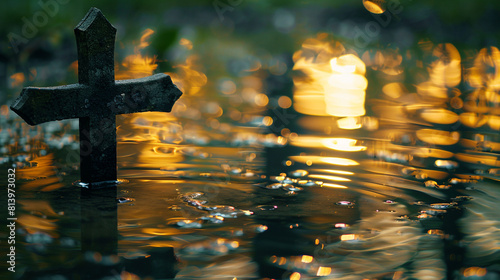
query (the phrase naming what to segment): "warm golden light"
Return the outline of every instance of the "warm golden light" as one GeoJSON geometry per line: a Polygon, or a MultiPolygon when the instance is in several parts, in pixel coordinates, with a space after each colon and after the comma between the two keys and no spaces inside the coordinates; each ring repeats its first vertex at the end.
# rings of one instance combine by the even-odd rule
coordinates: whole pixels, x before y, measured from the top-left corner
{"type": "Polygon", "coordinates": [[[386,95],[392,98],[396,98],[395,99],[400,97],[403,95],[408,93],[408,91],[404,85],[405,84],[399,83],[389,83],[385,85],[384,85],[382,89],[382,92],[386,95]]]}
{"type": "Polygon", "coordinates": [[[191,50],[193,47],[193,43],[189,40],[185,38],[181,38],[179,42],[179,45],[181,45],[185,47],[186,49],[191,50]]]}
{"type": "Polygon", "coordinates": [[[311,171],[327,173],[343,175],[354,175],[355,173],[348,171],[339,170],[323,169],[319,169],[315,170],[311,170],[311,171]]]}
{"type": "Polygon", "coordinates": [[[311,263],[313,261],[313,257],[308,255],[303,255],[301,261],[303,263],[311,263]]]}
{"type": "Polygon", "coordinates": [[[291,140],[291,144],[295,146],[303,147],[316,148],[328,148],[333,150],[349,152],[353,152],[362,151],[366,150],[366,146],[356,146],[358,140],[350,138],[324,138],[313,136],[299,136],[291,140]]]}
{"type": "Polygon", "coordinates": [[[320,276],[326,276],[330,275],[332,271],[331,267],[321,267],[321,265],[318,269],[317,274],[315,275],[320,276]]]}
{"type": "Polygon", "coordinates": [[[449,43],[440,44],[435,47],[433,51],[433,55],[439,58],[435,62],[431,64],[430,81],[435,85],[439,87],[446,87],[451,88],[457,86],[461,81],[461,74],[462,70],[460,53],[455,46],[449,43]]]}
{"type": "Polygon", "coordinates": [[[461,135],[457,132],[451,132],[432,129],[421,129],[416,132],[418,138],[423,141],[430,144],[441,145],[451,145],[456,144],[459,140],[461,135]]]}
{"type": "Polygon", "coordinates": [[[323,139],[323,145],[328,148],[335,150],[341,151],[352,152],[362,151],[366,150],[367,147],[363,146],[356,146],[357,141],[356,139],[346,138],[331,138],[327,139],[323,139]]]}
{"type": "Polygon", "coordinates": [[[153,71],[157,69],[156,57],[151,57],[143,56],[141,53],[142,50],[150,45],[149,41],[150,37],[154,34],[154,30],[149,29],[144,30],[139,43],[134,49],[134,54],[127,56],[120,65],[116,65],[115,70],[115,76],[117,80],[140,78],[149,76],[153,74],[153,71]]]}
{"type": "Polygon", "coordinates": [[[337,126],[342,129],[349,130],[358,129],[362,127],[362,122],[361,124],[360,118],[354,117],[348,117],[344,118],[341,118],[337,120],[337,126]]]}
{"type": "Polygon", "coordinates": [[[340,236],[342,242],[343,241],[348,241],[359,240],[359,235],[355,234],[345,234],[340,236]]]}
{"type": "Polygon", "coordinates": [[[484,125],[488,122],[489,118],[487,115],[479,114],[472,112],[463,112],[465,113],[460,114],[459,118],[462,124],[469,127],[474,128],[478,128],[484,125]]]}
{"type": "Polygon", "coordinates": [[[20,73],[16,73],[10,76],[11,82],[11,87],[13,87],[22,86],[22,85],[25,81],[25,75],[23,73],[19,72],[20,73]]]}
{"type": "Polygon", "coordinates": [[[342,185],[329,183],[324,183],[320,186],[324,187],[333,188],[337,188],[346,189],[347,187],[342,185]]]}
{"type": "Polygon", "coordinates": [[[444,109],[440,108],[442,109],[427,109],[425,110],[421,113],[421,117],[425,120],[432,123],[443,124],[452,124],[458,121],[459,117],[457,114],[451,111],[444,109]]]}
{"type": "Polygon", "coordinates": [[[353,160],[344,158],[332,157],[310,156],[305,155],[302,155],[298,156],[290,156],[290,159],[297,162],[304,163],[309,164],[307,165],[318,164],[327,164],[343,166],[352,166],[359,165],[359,163],[353,160]]]}
{"type": "Polygon", "coordinates": [[[386,3],[386,1],[384,0],[363,0],[363,4],[366,9],[370,12],[374,14],[381,14],[385,12],[386,8],[385,9],[386,3]]]}
{"type": "Polygon", "coordinates": [[[345,178],[336,176],[324,175],[315,174],[312,174],[308,175],[310,178],[326,180],[332,181],[347,182],[352,180],[345,178]]]}
{"type": "Polygon", "coordinates": [[[325,89],[325,97],[327,108],[327,112],[329,115],[341,117],[355,117],[365,115],[364,103],[365,99],[365,89],[367,88],[368,82],[364,76],[366,69],[363,61],[353,54],[348,54],[338,57],[340,58],[332,58],[330,62],[331,66],[332,72],[328,80],[328,84],[325,89]]]}
{"type": "Polygon", "coordinates": [[[497,156],[491,155],[471,155],[464,153],[459,153],[455,155],[455,158],[460,161],[476,164],[480,164],[498,167],[500,167],[500,161],[499,161],[497,156]]]}
{"type": "Polygon", "coordinates": [[[492,115],[488,117],[488,125],[489,125],[491,129],[496,130],[500,130],[500,116],[492,115]]]}
{"type": "Polygon", "coordinates": [[[9,114],[10,109],[9,108],[7,105],[1,105],[0,108],[0,115],[4,116],[8,116],[9,114]]]}
{"type": "Polygon", "coordinates": [[[346,166],[352,166],[359,165],[359,163],[353,160],[344,158],[330,157],[324,157],[320,159],[322,162],[335,165],[346,166]]]}
{"type": "Polygon", "coordinates": [[[173,67],[176,72],[174,73],[171,72],[165,73],[171,76],[172,80],[184,94],[189,95],[194,95],[199,94],[201,90],[208,80],[205,74],[199,70],[200,66],[197,62],[198,58],[195,54],[187,57],[184,63],[173,67]]]}
{"type": "Polygon", "coordinates": [[[292,100],[287,96],[280,96],[278,100],[278,104],[281,108],[286,109],[290,108],[292,105],[292,100]]]}
{"type": "MultiPolygon", "coordinates": [[[[364,76],[366,69],[364,62],[354,54],[344,54],[345,49],[343,45],[337,42],[327,40],[327,35],[322,33],[315,39],[309,39],[304,42],[302,46],[302,50],[298,51],[294,54],[294,70],[300,70],[306,77],[294,77],[294,109],[301,113],[311,115],[346,117],[356,117],[365,115],[364,103],[365,101],[365,92],[368,82],[364,76]]],[[[355,129],[351,124],[350,129],[355,129]]],[[[345,126],[339,125],[342,129],[345,126]]]]}
{"type": "Polygon", "coordinates": [[[500,90],[500,71],[498,71],[500,64],[500,51],[495,47],[490,47],[481,49],[478,54],[474,61],[474,65],[469,71],[467,78],[467,80],[472,87],[477,88],[486,88],[497,91],[500,90]]]}
{"type": "Polygon", "coordinates": [[[293,272],[290,276],[290,280],[300,280],[301,278],[301,274],[297,272],[293,272]]]}
{"type": "Polygon", "coordinates": [[[47,155],[34,158],[29,162],[35,166],[21,169],[18,170],[18,175],[25,179],[32,180],[27,182],[23,184],[23,188],[30,189],[36,188],[41,191],[46,192],[52,191],[61,188],[65,186],[62,184],[57,176],[57,169],[54,162],[54,154],[51,153],[47,155]]]}

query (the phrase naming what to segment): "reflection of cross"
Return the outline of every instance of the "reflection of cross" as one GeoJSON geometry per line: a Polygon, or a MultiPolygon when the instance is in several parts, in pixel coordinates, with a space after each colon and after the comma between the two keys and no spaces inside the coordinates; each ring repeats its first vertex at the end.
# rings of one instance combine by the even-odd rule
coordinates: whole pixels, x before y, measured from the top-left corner
{"type": "Polygon", "coordinates": [[[170,76],[163,74],[157,74],[146,78],[118,81],[114,81],[114,47],[116,30],[107,20],[98,8],[91,8],[85,17],[75,28],[78,51],[78,84],[63,86],[42,88],[30,87],[24,88],[20,97],[12,104],[11,109],[24,119],[28,124],[33,125],[51,121],[73,118],[79,118],[80,130],[80,141],[81,175],[82,182],[91,183],[106,181],[113,181],[117,179],[116,162],[116,128],[115,115],[149,111],[157,111],[170,112],[174,103],[182,94],[178,88],[172,83],[170,76]]]}

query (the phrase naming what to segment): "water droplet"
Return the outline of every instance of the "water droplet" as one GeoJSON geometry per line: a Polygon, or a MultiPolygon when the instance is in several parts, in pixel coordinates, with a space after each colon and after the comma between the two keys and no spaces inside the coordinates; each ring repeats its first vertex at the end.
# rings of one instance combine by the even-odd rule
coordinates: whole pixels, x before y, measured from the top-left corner
{"type": "Polygon", "coordinates": [[[245,216],[249,216],[254,214],[254,212],[249,210],[238,210],[241,211],[245,216]]]}
{"type": "Polygon", "coordinates": [[[229,171],[233,174],[240,174],[242,171],[242,169],[240,168],[233,168],[229,171]]]}
{"type": "Polygon", "coordinates": [[[177,222],[177,224],[179,227],[186,228],[201,228],[202,226],[200,222],[195,221],[185,219],[187,220],[182,220],[177,222]]]}
{"type": "Polygon", "coordinates": [[[89,185],[91,184],[82,182],[79,180],[74,182],[73,181],[72,185],[78,187],[85,188],[89,188],[89,185]]]}
{"type": "Polygon", "coordinates": [[[319,183],[311,180],[300,180],[296,183],[300,186],[305,187],[316,186],[321,184],[317,184],[319,183]]]}
{"type": "Polygon", "coordinates": [[[397,204],[397,202],[393,200],[387,199],[382,202],[385,204],[397,204]]]}
{"type": "Polygon", "coordinates": [[[277,209],[279,207],[276,205],[261,205],[257,206],[257,209],[263,211],[273,211],[277,209]]]}
{"type": "Polygon", "coordinates": [[[340,236],[341,241],[348,242],[355,242],[360,240],[361,236],[357,234],[344,234],[340,236]]]}
{"type": "Polygon", "coordinates": [[[448,182],[451,184],[464,184],[473,183],[477,183],[477,180],[469,179],[452,178],[450,178],[448,182]]]}
{"type": "Polygon", "coordinates": [[[287,174],[283,173],[279,176],[272,176],[269,178],[273,181],[281,183],[291,184],[297,182],[297,181],[298,180],[294,179],[284,176],[287,174]]]}
{"type": "Polygon", "coordinates": [[[288,196],[296,196],[298,193],[294,191],[289,191],[285,194],[288,196]]]}
{"type": "Polygon", "coordinates": [[[447,210],[441,209],[430,209],[423,211],[427,214],[435,216],[443,215],[447,213],[447,210]]]}
{"type": "Polygon", "coordinates": [[[121,197],[116,199],[117,203],[126,203],[134,201],[134,199],[125,197],[121,197]]]}
{"type": "Polygon", "coordinates": [[[435,162],[435,166],[438,167],[448,169],[455,169],[459,166],[457,162],[449,160],[436,160],[435,162]]]}
{"type": "Polygon", "coordinates": [[[187,200],[186,202],[191,205],[199,208],[202,208],[204,204],[205,204],[209,201],[203,200],[193,199],[191,200],[187,200]]]}
{"type": "Polygon", "coordinates": [[[184,195],[184,198],[189,199],[193,199],[198,198],[204,195],[204,193],[200,192],[189,192],[184,195]]]}
{"type": "Polygon", "coordinates": [[[309,172],[305,170],[299,170],[301,169],[290,172],[290,176],[295,177],[303,177],[308,175],[309,173],[309,172]]]}
{"type": "Polygon", "coordinates": [[[279,189],[283,187],[283,184],[281,183],[272,183],[274,184],[267,185],[263,188],[270,189],[279,189]]]}
{"type": "Polygon", "coordinates": [[[204,193],[200,192],[190,192],[183,195],[181,195],[181,198],[188,204],[199,208],[203,206],[203,205],[207,203],[207,201],[202,199],[198,199],[204,195],[204,193]]]}
{"type": "Polygon", "coordinates": [[[427,187],[431,187],[436,188],[438,185],[439,184],[435,181],[429,180],[424,182],[426,188],[427,187]]]}
{"type": "Polygon", "coordinates": [[[255,230],[257,231],[255,232],[261,233],[267,230],[269,228],[265,225],[260,225],[258,226],[257,226],[255,230]]]}
{"type": "Polygon", "coordinates": [[[270,176],[270,180],[278,182],[282,182],[285,178],[285,176],[270,176]]]}
{"type": "Polygon", "coordinates": [[[252,177],[256,177],[259,175],[255,173],[250,171],[248,171],[246,172],[241,174],[242,177],[250,178],[252,177]]]}
{"type": "Polygon", "coordinates": [[[431,215],[426,213],[423,213],[417,216],[418,219],[427,219],[435,217],[431,215]]]}
{"type": "Polygon", "coordinates": [[[336,223],[335,226],[335,228],[340,229],[345,229],[349,228],[349,225],[345,223],[336,223]]]}
{"type": "Polygon", "coordinates": [[[455,206],[456,203],[452,202],[453,203],[436,203],[430,204],[430,207],[436,209],[445,209],[449,208],[453,206],[455,206]]]}
{"type": "Polygon", "coordinates": [[[442,230],[438,229],[430,229],[432,230],[428,230],[427,232],[429,235],[433,235],[442,236],[444,235],[444,232],[442,230]]]}
{"type": "Polygon", "coordinates": [[[295,185],[287,184],[283,184],[283,190],[288,191],[294,191],[292,192],[302,191],[303,189],[304,188],[293,186],[295,185]]]}
{"type": "Polygon", "coordinates": [[[225,218],[236,218],[240,211],[231,206],[215,206],[210,212],[211,215],[224,217],[225,218]]]}
{"type": "Polygon", "coordinates": [[[403,216],[399,216],[397,219],[398,222],[405,222],[410,221],[410,218],[406,215],[401,215],[403,216]]]}
{"type": "Polygon", "coordinates": [[[211,222],[209,223],[213,223],[218,224],[223,222],[224,221],[224,217],[215,215],[210,215],[208,216],[204,216],[199,219],[204,220],[211,222]]]}
{"type": "Polygon", "coordinates": [[[335,204],[339,205],[346,206],[352,206],[356,203],[350,201],[344,200],[340,201],[339,201],[335,204]]]}
{"type": "Polygon", "coordinates": [[[394,213],[397,211],[393,210],[378,209],[374,211],[377,213],[394,213]]]}

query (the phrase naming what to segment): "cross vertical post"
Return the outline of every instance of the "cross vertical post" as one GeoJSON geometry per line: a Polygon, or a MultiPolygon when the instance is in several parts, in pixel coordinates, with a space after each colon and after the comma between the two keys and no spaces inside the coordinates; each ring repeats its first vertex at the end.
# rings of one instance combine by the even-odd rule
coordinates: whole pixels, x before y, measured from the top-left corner
{"type": "MultiPolygon", "coordinates": [[[[106,19],[98,9],[91,9],[74,30],[77,43],[78,57],[78,76],[79,84],[90,86],[94,96],[93,100],[85,99],[84,102],[87,107],[94,106],[99,106],[102,102],[106,102],[105,97],[109,93],[105,91],[113,90],[114,80],[114,46],[116,34],[116,30],[106,19]]],[[[81,171],[81,182],[93,182],[96,177],[100,181],[111,181],[117,179],[116,156],[106,156],[116,153],[116,126],[114,117],[108,109],[104,109],[79,119],[81,171]]]]}

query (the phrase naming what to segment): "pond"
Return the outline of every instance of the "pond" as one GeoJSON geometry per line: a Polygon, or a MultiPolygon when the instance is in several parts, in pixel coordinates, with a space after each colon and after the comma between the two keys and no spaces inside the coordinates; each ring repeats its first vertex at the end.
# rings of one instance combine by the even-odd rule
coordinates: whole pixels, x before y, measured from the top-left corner
{"type": "MultiPolygon", "coordinates": [[[[15,212],[2,211],[1,218],[8,225],[15,216],[15,229],[2,233],[1,254],[15,253],[15,273],[7,271],[11,264],[2,262],[2,276],[15,279],[291,279],[500,279],[500,222],[498,218],[500,191],[500,50],[490,45],[466,46],[419,35],[420,29],[399,18],[387,28],[368,16],[382,14],[385,1],[359,1],[355,8],[349,8],[350,16],[360,14],[353,25],[333,10],[328,18],[332,33],[322,32],[311,19],[326,16],[313,4],[303,11],[294,6],[274,9],[269,23],[274,30],[264,32],[266,24],[249,27],[261,7],[253,8],[241,22],[237,20],[239,6],[224,14],[226,22],[216,17],[203,32],[204,18],[193,18],[193,24],[172,34],[145,28],[133,40],[117,43],[116,79],[142,78],[157,72],[168,72],[184,94],[170,113],[150,112],[117,116],[118,181],[90,191],[80,180],[78,120],[51,122],[31,128],[7,108],[23,87],[74,83],[76,79],[74,56],[51,55],[53,60],[27,61],[24,70],[9,75],[9,83],[1,90],[10,93],[0,111],[0,165],[2,182],[8,182],[10,170],[15,170],[15,212]],[[362,43],[363,37],[344,36],[368,24],[380,24],[376,42],[362,43]],[[274,47],[269,42],[258,48],[254,40],[284,40],[288,47],[274,47]],[[158,45],[164,35],[174,37],[161,54],[158,45]],[[13,234],[16,246],[7,242],[13,234]]],[[[384,16],[402,17],[408,14],[385,10],[384,16]]],[[[1,203],[9,210],[8,191],[4,190],[1,203]]],[[[190,7],[180,10],[193,15],[198,8],[190,7]]],[[[58,48],[75,49],[71,43],[62,43],[58,48]]],[[[31,53],[33,60],[41,54],[31,53]]]]}

